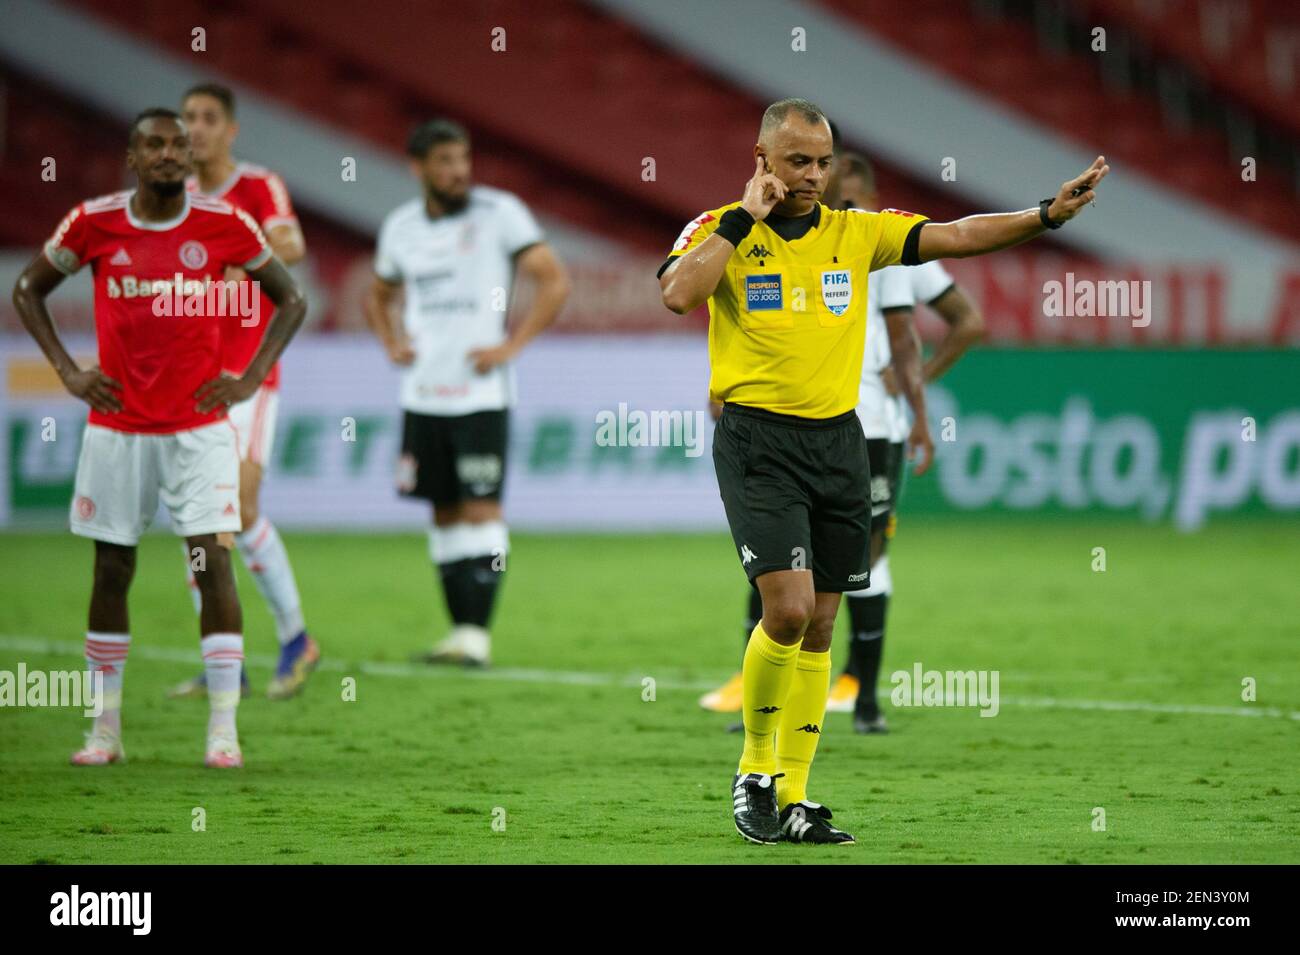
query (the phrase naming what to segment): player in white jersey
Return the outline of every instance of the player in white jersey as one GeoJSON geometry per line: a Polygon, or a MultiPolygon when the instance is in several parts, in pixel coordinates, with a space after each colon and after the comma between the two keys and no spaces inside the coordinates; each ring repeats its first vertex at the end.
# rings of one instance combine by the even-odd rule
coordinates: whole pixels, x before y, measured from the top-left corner
{"type": "Polygon", "coordinates": [[[466,130],[449,120],[433,120],[415,128],[407,145],[413,172],[422,183],[423,194],[391,211],[380,228],[374,265],[375,279],[366,302],[366,318],[393,362],[403,368],[400,400],[404,413],[402,450],[397,479],[401,494],[429,500],[434,508],[429,537],[430,555],[440,577],[453,628],[422,660],[486,666],[490,656],[489,624],[509,544],[501,506],[507,451],[508,411],[516,399],[512,362],[526,344],[555,320],[569,292],[568,276],[527,207],[513,193],[471,184],[470,142],[466,130]],[[537,289],[526,315],[508,330],[507,310],[516,271],[531,280],[537,289]],[[405,300],[399,320],[395,308],[403,295],[405,300]]]}
{"type": "MultiPolygon", "coordinates": [[[[911,316],[917,301],[931,306],[950,326],[931,358],[917,368],[911,356],[901,364],[916,370],[925,384],[938,379],[983,333],[982,318],[938,260],[911,267],[892,266],[873,273],[868,288],[868,328],[857,410],[867,441],[871,477],[872,521],[870,583],[866,589],[846,594],[852,636],[848,665],[832,687],[827,706],[829,711],[854,711],[854,729],[861,733],[882,733],[888,730],[876,698],[887,610],[892,583],[886,548],[896,528],[896,509],[902,481],[905,446],[911,427],[908,409],[900,398],[891,340],[914,345],[919,359],[919,346],[911,316]]],[[[845,153],[840,159],[840,201],[845,208],[878,208],[871,165],[859,154],[845,153]]]]}

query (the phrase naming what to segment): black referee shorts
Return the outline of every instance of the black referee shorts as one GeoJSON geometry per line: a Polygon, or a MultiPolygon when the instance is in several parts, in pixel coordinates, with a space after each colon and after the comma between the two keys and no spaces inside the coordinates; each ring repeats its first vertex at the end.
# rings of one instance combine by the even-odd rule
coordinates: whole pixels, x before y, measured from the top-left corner
{"type": "Polygon", "coordinates": [[[500,500],[504,483],[508,434],[508,412],[504,410],[487,410],[459,416],[437,416],[405,411],[397,483],[400,494],[429,500],[436,505],[447,505],[469,500],[500,500]]]}
{"type": "Polygon", "coordinates": [[[715,430],[713,448],[715,469],[731,532],[743,567],[751,581],[765,573],[780,570],[811,569],[816,592],[842,592],[862,589],[868,582],[868,544],[871,520],[869,458],[861,425],[854,411],[826,420],[805,419],[727,403],[715,430]]]}

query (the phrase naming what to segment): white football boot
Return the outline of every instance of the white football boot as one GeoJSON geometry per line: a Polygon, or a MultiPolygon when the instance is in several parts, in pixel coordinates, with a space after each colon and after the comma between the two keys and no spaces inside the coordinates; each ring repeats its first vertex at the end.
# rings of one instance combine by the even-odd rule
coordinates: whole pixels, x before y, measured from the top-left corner
{"type": "Polygon", "coordinates": [[[441,664],[452,664],[487,667],[490,663],[490,635],[486,629],[474,625],[463,624],[454,626],[448,636],[430,651],[418,658],[423,662],[441,664]]]}
{"type": "Polygon", "coordinates": [[[85,746],[71,755],[71,764],[81,766],[99,766],[126,760],[119,736],[106,729],[97,728],[86,735],[85,746]]]}

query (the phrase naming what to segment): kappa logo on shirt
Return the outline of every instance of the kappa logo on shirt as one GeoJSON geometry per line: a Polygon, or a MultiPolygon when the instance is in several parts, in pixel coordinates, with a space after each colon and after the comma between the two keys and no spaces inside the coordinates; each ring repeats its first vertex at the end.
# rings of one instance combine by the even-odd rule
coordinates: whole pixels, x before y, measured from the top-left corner
{"type": "Polygon", "coordinates": [[[109,264],[113,266],[130,266],[134,263],[124,247],[119,247],[118,251],[109,259],[109,264]]]}
{"type": "Polygon", "coordinates": [[[744,280],[745,306],[748,311],[774,310],[779,311],[783,309],[783,292],[782,275],[778,273],[747,275],[744,280]]]}
{"type": "Polygon", "coordinates": [[[748,258],[765,258],[772,257],[774,254],[761,243],[752,247],[745,257],[748,258]]]}

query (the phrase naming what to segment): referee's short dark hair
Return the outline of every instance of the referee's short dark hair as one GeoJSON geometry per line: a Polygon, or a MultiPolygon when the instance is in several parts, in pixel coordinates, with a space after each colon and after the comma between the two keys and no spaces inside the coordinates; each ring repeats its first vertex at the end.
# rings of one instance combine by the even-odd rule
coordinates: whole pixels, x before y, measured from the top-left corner
{"type": "Polygon", "coordinates": [[[183,105],[191,97],[197,95],[209,96],[220,102],[228,119],[235,119],[236,105],[234,92],[227,86],[213,82],[205,82],[192,86],[186,90],[181,101],[183,105]]]}
{"type": "Polygon", "coordinates": [[[810,101],[800,98],[785,98],[769,105],[763,115],[760,127],[760,138],[774,130],[782,124],[791,112],[796,112],[809,124],[824,122],[829,123],[829,119],[821,109],[810,101]]]}
{"type": "Polygon", "coordinates": [[[467,144],[471,141],[467,129],[455,122],[441,117],[423,123],[412,130],[407,143],[407,154],[414,159],[424,159],[430,150],[441,144],[449,142],[462,142],[467,144]]]}
{"type": "Polygon", "coordinates": [[[128,142],[128,148],[134,148],[140,133],[139,128],[140,124],[146,120],[156,118],[172,119],[184,126],[182,118],[176,111],[166,107],[152,107],[143,110],[137,114],[131,124],[128,142]]]}

